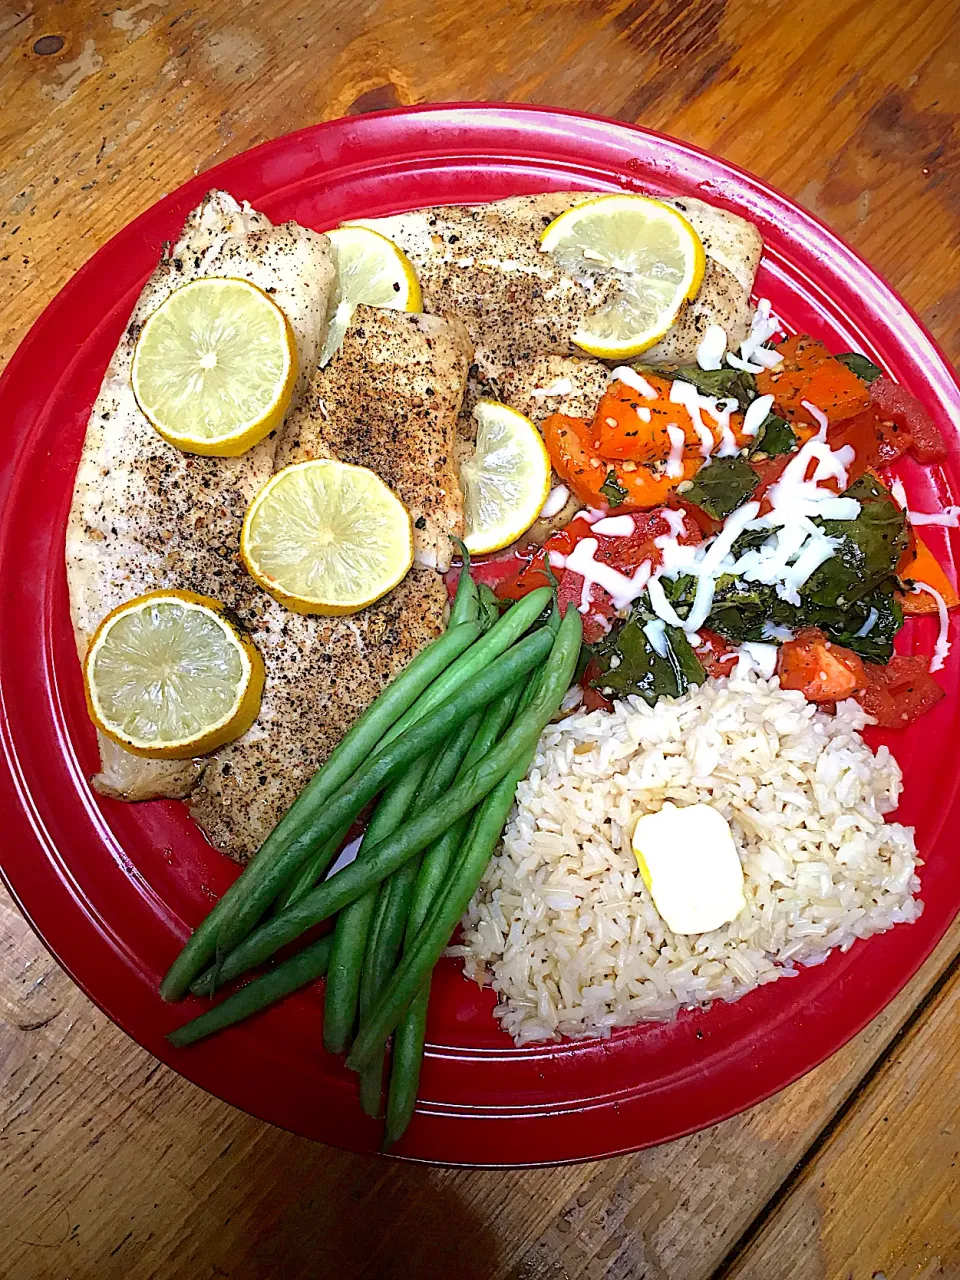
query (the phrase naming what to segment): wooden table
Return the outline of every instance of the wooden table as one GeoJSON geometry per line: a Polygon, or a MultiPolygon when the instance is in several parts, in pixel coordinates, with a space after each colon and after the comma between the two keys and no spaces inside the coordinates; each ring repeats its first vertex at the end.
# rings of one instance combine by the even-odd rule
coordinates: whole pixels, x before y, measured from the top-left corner
{"type": "MultiPolygon", "coordinates": [[[[901,996],[847,1048],[778,1097],[705,1133],[638,1155],[580,1167],[503,1173],[428,1169],[346,1155],[273,1130],[211,1098],[148,1056],[93,1008],[52,961],[6,898],[0,897],[0,1275],[6,1280],[145,1280],[151,1278],[462,1277],[466,1280],[707,1280],[871,1280],[960,1275],[960,922],[901,996]]],[[[161,194],[214,163],[269,137],[330,117],[408,103],[487,98],[565,105],[650,125],[698,143],[756,172],[825,218],[907,296],[954,359],[960,352],[960,129],[960,5],[942,0],[528,0],[341,0],[299,5],[290,0],[133,0],[125,10],[64,0],[7,0],[0,10],[0,359],[5,360],[47,300],[101,243],[161,194]]]]}

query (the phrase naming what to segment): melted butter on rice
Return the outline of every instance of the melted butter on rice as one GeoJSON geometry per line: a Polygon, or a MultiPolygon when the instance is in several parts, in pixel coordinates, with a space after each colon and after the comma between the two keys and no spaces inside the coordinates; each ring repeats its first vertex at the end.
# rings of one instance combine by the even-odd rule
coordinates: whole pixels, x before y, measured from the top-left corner
{"type": "Polygon", "coordinates": [[[547,728],[495,857],[464,919],[463,945],[451,948],[471,978],[492,983],[499,997],[497,1017],[518,1045],[545,1039],[607,1035],[613,1027],[673,1018],[678,1010],[741,997],[758,985],[797,975],[799,966],[822,964],[831,951],[920,916],[914,829],[884,819],[898,804],[901,770],[885,746],[872,753],[859,734],[870,719],[853,701],[840,704],[835,717],[822,713],[800,695],[753,673],[710,682],[678,699],[661,699],[653,709],[635,697],[617,703],[613,712],[576,713],[547,728]],[[666,800],[680,806],[708,802],[729,821],[744,867],[746,907],[734,921],[708,933],[690,936],[671,933],[652,903],[631,850],[631,834],[640,815],[658,810],[666,800]]]}

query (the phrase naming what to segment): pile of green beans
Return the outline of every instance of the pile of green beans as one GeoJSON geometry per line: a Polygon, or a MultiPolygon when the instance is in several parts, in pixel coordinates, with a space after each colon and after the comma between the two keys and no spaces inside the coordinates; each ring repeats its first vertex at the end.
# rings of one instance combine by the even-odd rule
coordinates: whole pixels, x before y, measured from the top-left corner
{"type": "Polygon", "coordinates": [[[303,791],[242,874],[189,939],[164,980],[160,991],[166,1000],[205,995],[260,966],[335,915],[334,930],[269,968],[169,1035],[172,1043],[182,1047],[251,1016],[325,974],[324,1045],[360,1073],[360,1102],[371,1115],[380,1114],[387,1045],[393,1034],[384,1145],[397,1142],[413,1114],[423,1053],[431,974],[484,873],[539,740],[573,678],[581,641],[581,617],[572,607],[560,621],[552,589],[533,591],[502,614],[489,589],[475,586],[466,556],[446,631],[414,660],[364,713],[303,791]],[[377,801],[354,861],[323,879],[351,824],[371,800],[377,801]]]}

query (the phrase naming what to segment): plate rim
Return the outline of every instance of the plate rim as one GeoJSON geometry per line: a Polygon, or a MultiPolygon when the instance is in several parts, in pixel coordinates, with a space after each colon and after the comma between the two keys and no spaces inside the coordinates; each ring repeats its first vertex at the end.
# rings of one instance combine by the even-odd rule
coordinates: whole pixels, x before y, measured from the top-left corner
{"type": "MultiPolygon", "coordinates": [[[[377,123],[402,117],[448,117],[452,114],[467,114],[474,122],[485,117],[510,118],[527,131],[529,118],[555,118],[628,135],[635,134],[724,171],[768,205],[771,200],[828,242],[835,254],[851,263],[886,299],[893,298],[916,336],[921,337],[940,377],[933,388],[947,386],[960,404],[960,382],[929,331],[910,306],[854,250],[816,216],[764,181],[703,149],[660,132],[582,112],[544,106],[490,102],[476,103],[457,102],[414,106],[327,121],[267,140],[192,178],[143,210],[91,255],[38,314],[11,357],[0,381],[0,397],[19,380],[48,324],[55,323],[59,310],[82,292],[117,238],[128,235],[146,220],[171,213],[186,201],[193,201],[197,190],[219,184],[232,168],[296,146],[297,142],[353,124],[362,133],[377,123]]],[[[899,977],[895,988],[871,1011],[847,1026],[841,1039],[814,1060],[805,1063],[753,1097],[716,1110],[708,1121],[698,1120],[651,1141],[627,1143],[590,1154],[528,1161],[503,1161],[500,1168],[577,1162],[585,1159],[621,1154],[682,1136],[734,1115],[784,1088],[850,1040],[899,993],[933,951],[949,924],[949,919],[908,971],[899,977]]],[[[5,764],[0,789],[18,799],[17,814],[44,849],[48,845],[39,814],[34,815],[21,777],[18,782],[17,757],[4,697],[0,689],[0,740],[5,764]]],[[[0,859],[0,872],[17,906],[43,944],[92,1002],[133,1038],[143,1042],[92,988],[58,947],[49,941],[28,904],[0,859]]],[[[143,1046],[187,1078],[221,1098],[272,1124],[282,1123],[246,1101],[239,1103],[229,1096],[231,1091],[209,1083],[207,1070],[191,1071],[181,1052],[158,1053],[154,1046],[143,1046]]],[[[29,434],[25,432],[0,468],[0,512],[8,507],[7,498],[15,482],[21,455],[29,446],[29,434]]],[[[470,1166],[497,1167],[496,1163],[402,1154],[401,1158],[470,1166]]],[[[112,313],[134,292],[133,288],[113,302],[112,313]]],[[[43,403],[57,394],[55,383],[43,403]]],[[[503,157],[492,154],[485,158],[495,163],[503,157]]],[[[0,540],[6,521],[0,514],[0,540]]],[[[34,418],[42,411],[42,404],[37,403],[34,418]]]]}

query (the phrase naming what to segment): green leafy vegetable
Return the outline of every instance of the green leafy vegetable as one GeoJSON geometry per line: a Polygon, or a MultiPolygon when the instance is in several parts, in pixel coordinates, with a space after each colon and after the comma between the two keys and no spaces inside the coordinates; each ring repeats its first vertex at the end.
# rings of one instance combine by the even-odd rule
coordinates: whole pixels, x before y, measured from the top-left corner
{"type": "Polygon", "coordinates": [[[882,370],[868,358],[859,353],[849,352],[838,354],[835,358],[843,364],[860,379],[868,385],[882,375],[882,370]]]}
{"type": "MultiPolygon", "coordinates": [[[[783,626],[795,631],[805,626],[819,627],[834,642],[851,649],[867,660],[882,663],[888,661],[893,652],[893,641],[903,622],[903,615],[893,590],[894,579],[886,579],[871,593],[842,609],[820,606],[806,598],[801,588],[801,605],[795,606],[781,600],[773,586],[747,582],[732,575],[724,575],[718,580],[712,608],[704,626],[736,644],[748,641],[763,641],[769,638],[768,626],[783,626]],[[869,624],[867,635],[856,634],[869,624]]],[[[686,617],[695,597],[696,579],[685,575],[672,583],[666,577],[660,580],[680,616],[686,617]]]]}
{"type": "Polygon", "coordinates": [[[903,613],[894,589],[894,579],[887,579],[870,594],[842,610],[810,608],[808,625],[818,626],[836,643],[852,650],[867,661],[884,664],[893,656],[893,640],[903,624],[903,613]],[[867,634],[857,634],[867,627],[867,634]]]}
{"type": "Polygon", "coordinates": [[[697,366],[669,369],[635,363],[634,368],[641,374],[651,374],[671,381],[680,380],[691,383],[701,394],[715,398],[732,398],[736,400],[740,411],[744,411],[758,393],[754,375],[748,372],[729,368],[714,370],[702,370],[697,366]]]}
{"type": "Polygon", "coordinates": [[[748,457],[752,458],[760,452],[770,457],[791,453],[797,444],[797,438],[789,423],[770,411],[761,425],[748,451],[748,457]]]}
{"type": "Polygon", "coordinates": [[[620,486],[618,482],[615,469],[611,468],[608,473],[603,485],[600,486],[600,490],[606,497],[611,508],[622,505],[627,496],[627,491],[620,486]]]}
{"type": "Polygon", "coordinates": [[[747,501],[759,483],[759,477],[744,459],[736,456],[715,459],[702,467],[688,489],[683,492],[684,500],[700,507],[715,520],[723,520],[747,501]]]}
{"type": "MultiPolygon", "coordinates": [[[[822,564],[799,591],[800,605],[791,605],[779,597],[774,586],[746,581],[731,574],[720,576],[705,626],[735,643],[763,640],[767,624],[797,629],[803,626],[820,627],[834,642],[848,647],[870,661],[886,662],[893,653],[893,640],[904,620],[895,592],[895,568],[908,541],[905,517],[881,484],[868,474],[848,489],[845,495],[857,499],[862,506],[856,520],[815,520],[837,543],[833,556],[822,564]],[[856,634],[869,624],[866,635],[856,634]]],[[[696,591],[696,579],[687,574],[673,581],[662,577],[661,584],[680,616],[687,617],[696,591]]],[[[770,531],[747,529],[740,535],[731,552],[737,557],[764,542],[770,531]]]]}
{"type": "Polygon", "coordinates": [[[869,594],[884,580],[893,575],[898,562],[909,541],[906,516],[884,487],[870,475],[864,475],[843,495],[860,501],[861,509],[855,520],[831,520],[816,518],[815,523],[839,543],[832,557],[823,563],[808,580],[803,589],[802,598],[815,605],[830,608],[843,608],[869,594]]]}
{"type": "Polygon", "coordinates": [[[595,646],[592,652],[603,673],[593,682],[597,687],[621,696],[636,694],[652,705],[662,696],[679,696],[691,686],[704,682],[705,672],[682,629],[667,626],[664,630],[665,655],[658,655],[644,629],[645,624],[655,618],[646,595],[636,603],[629,619],[595,646]]]}

